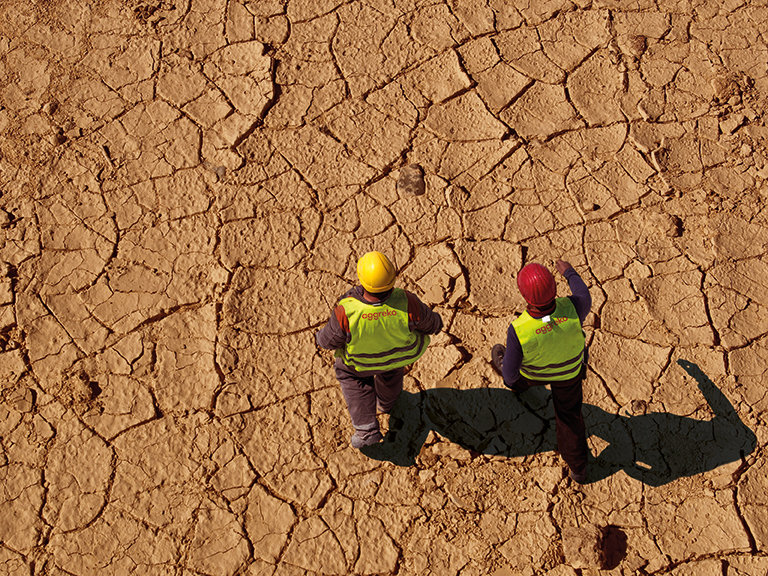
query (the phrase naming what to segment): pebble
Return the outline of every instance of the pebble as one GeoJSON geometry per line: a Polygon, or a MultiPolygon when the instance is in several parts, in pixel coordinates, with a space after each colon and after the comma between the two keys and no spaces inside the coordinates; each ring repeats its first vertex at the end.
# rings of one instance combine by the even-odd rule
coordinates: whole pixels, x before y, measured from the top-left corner
{"type": "Polygon", "coordinates": [[[601,566],[601,532],[595,525],[590,524],[579,527],[567,527],[562,530],[563,551],[567,564],[576,569],[594,569],[601,566]]]}
{"type": "Polygon", "coordinates": [[[435,472],[431,470],[423,470],[419,471],[419,478],[420,482],[425,483],[426,483],[432,480],[435,476],[435,472]]]}
{"type": "Polygon", "coordinates": [[[15,400],[15,407],[18,411],[23,413],[27,413],[31,412],[33,408],[35,403],[35,399],[36,395],[34,390],[27,388],[24,392],[19,395],[15,400]]]}
{"type": "Polygon", "coordinates": [[[425,194],[425,188],[424,173],[422,167],[417,164],[410,164],[402,168],[397,182],[397,189],[401,194],[408,195],[419,196],[425,194]]]}
{"type": "Polygon", "coordinates": [[[633,415],[641,415],[646,414],[648,407],[646,401],[637,399],[631,401],[630,406],[631,411],[633,415]]]}
{"type": "Polygon", "coordinates": [[[645,36],[640,35],[636,35],[631,39],[630,48],[632,56],[638,58],[643,55],[646,50],[647,46],[647,41],[645,36]]]}
{"type": "Polygon", "coordinates": [[[44,114],[48,115],[52,115],[55,111],[57,108],[56,102],[51,101],[44,104],[41,109],[44,114]]]}
{"type": "Polygon", "coordinates": [[[752,148],[749,144],[745,143],[741,146],[740,150],[740,154],[742,157],[746,157],[750,156],[753,152],[752,148]]]}
{"type": "Polygon", "coordinates": [[[726,119],[720,122],[720,129],[723,134],[732,134],[742,126],[744,122],[746,117],[742,114],[733,114],[726,119]]]}
{"type": "Polygon", "coordinates": [[[63,129],[59,127],[55,127],[53,134],[49,137],[50,143],[56,146],[60,145],[67,141],[67,136],[63,133],[63,129]]]}
{"type": "Polygon", "coordinates": [[[671,216],[669,221],[669,225],[666,231],[666,236],[671,238],[680,237],[682,233],[684,227],[682,219],[677,216],[671,216]]]}

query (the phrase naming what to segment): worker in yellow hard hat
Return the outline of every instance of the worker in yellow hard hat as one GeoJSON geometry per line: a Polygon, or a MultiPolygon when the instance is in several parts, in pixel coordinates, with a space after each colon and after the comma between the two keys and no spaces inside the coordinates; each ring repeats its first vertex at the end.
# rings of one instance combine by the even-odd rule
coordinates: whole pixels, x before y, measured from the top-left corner
{"type": "Polygon", "coordinates": [[[379,442],[382,438],[376,416],[377,412],[388,413],[394,405],[403,388],[404,367],[413,363],[424,353],[429,342],[429,334],[438,334],[443,325],[441,317],[408,291],[394,287],[396,272],[392,263],[384,254],[374,251],[361,256],[357,264],[357,275],[361,285],[353,288],[341,297],[325,326],[316,334],[316,342],[320,347],[335,350],[335,372],[345,398],[355,432],[351,439],[352,446],[358,449],[379,442]]]}

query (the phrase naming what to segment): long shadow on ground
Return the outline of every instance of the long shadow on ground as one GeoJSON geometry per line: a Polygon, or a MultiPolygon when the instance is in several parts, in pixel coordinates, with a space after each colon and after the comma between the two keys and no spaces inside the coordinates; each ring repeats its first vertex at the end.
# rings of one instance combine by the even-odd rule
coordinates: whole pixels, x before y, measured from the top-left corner
{"type": "MultiPolygon", "coordinates": [[[[583,410],[588,434],[596,436],[608,443],[601,453],[591,457],[587,482],[596,482],[622,469],[631,477],[651,486],[660,486],[682,477],[695,475],[744,458],[756,448],[756,435],[743,423],[726,397],[696,364],[681,359],[677,362],[693,377],[715,416],[707,421],[666,413],[654,413],[630,416],[609,413],[596,406],[584,403],[583,410]]],[[[414,394],[404,391],[390,415],[390,429],[382,443],[363,449],[370,458],[389,461],[401,466],[413,466],[430,429],[469,450],[483,454],[515,457],[555,450],[554,416],[549,391],[539,386],[519,396],[504,388],[465,389],[437,388],[414,394]]]]}

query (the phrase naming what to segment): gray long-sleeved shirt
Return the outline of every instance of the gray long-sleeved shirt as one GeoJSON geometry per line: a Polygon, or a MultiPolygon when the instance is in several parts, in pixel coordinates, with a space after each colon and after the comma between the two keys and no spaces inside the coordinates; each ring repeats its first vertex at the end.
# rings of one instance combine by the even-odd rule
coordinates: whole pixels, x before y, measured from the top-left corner
{"type": "MultiPolygon", "coordinates": [[[[334,350],[341,348],[351,340],[351,335],[348,329],[345,309],[340,305],[336,305],[333,310],[328,321],[316,335],[316,341],[319,347],[334,350]]],[[[407,297],[408,307],[409,327],[412,331],[416,331],[426,334],[437,334],[443,328],[442,316],[433,311],[416,296],[408,291],[404,291],[407,297]]],[[[373,302],[366,300],[364,296],[365,292],[361,286],[356,286],[343,295],[339,300],[350,297],[355,298],[368,305],[379,306],[385,304],[387,299],[373,302]]],[[[341,368],[350,371],[354,370],[345,365],[341,368]]],[[[338,368],[340,359],[336,363],[338,368]]],[[[366,371],[366,375],[373,374],[366,371]]]]}

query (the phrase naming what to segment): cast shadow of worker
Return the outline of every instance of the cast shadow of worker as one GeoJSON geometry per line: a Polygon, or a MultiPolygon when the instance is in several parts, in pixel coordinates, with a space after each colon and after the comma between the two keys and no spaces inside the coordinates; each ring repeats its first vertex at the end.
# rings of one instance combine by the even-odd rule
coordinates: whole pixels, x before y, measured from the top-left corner
{"type": "MultiPolygon", "coordinates": [[[[756,448],[756,436],[742,422],[727,398],[696,364],[680,359],[677,363],[693,377],[714,414],[713,419],[703,420],[666,413],[653,413],[630,416],[609,413],[595,405],[583,404],[583,412],[588,434],[601,438],[607,445],[599,454],[590,457],[588,482],[595,482],[622,470],[629,476],[649,485],[660,486],[682,477],[695,475],[744,458],[756,448]]],[[[362,449],[367,456],[402,466],[413,466],[430,430],[474,453],[515,457],[556,450],[553,409],[549,391],[543,387],[536,387],[519,396],[504,388],[488,388],[464,390],[449,388],[436,388],[413,394],[404,391],[390,415],[390,429],[382,443],[362,449]]]]}

